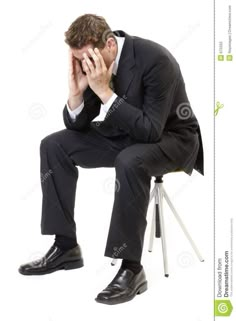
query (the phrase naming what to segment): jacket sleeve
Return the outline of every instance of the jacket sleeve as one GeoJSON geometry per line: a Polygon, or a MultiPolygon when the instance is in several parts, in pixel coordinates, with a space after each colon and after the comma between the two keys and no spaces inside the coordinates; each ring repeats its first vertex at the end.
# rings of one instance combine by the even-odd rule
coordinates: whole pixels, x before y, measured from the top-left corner
{"type": "Polygon", "coordinates": [[[64,106],[63,113],[63,117],[64,123],[66,128],[79,131],[87,128],[92,120],[93,119],[99,114],[101,105],[101,101],[98,96],[96,96],[89,86],[84,93],[84,107],[81,112],[77,115],[75,120],[73,122],[71,119],[68,111],[66,105],[64,106]]]}
{"type": "Polygon", "coordinates": [[[143,83],[144,93],[142,110],[128,103],[125,98],[117,97],[107,114],[105,119],[106,123],[116,124],[116,125],[121,127],[129,133],[129,135],[138,141],[146,143],[156,142],[160,139],[168,117],[171,108],[175,90],[178,83],[179,75],[179,66],[178,68],[169,60],[150,67],[143,75],[143,83]]]}

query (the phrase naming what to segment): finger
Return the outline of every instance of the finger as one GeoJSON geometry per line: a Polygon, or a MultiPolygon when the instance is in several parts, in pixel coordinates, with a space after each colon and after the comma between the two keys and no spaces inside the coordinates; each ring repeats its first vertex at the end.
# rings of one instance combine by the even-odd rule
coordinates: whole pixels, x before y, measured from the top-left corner
{"type": "Polygon", "coordinates": [[[98,48],[95,48],[94,51],[97,56],[99,59],[100,63],[102,67],[102,68],[106,70],[107,68],[105,64],[104,60],[98,48]]]}
{"type": "Polygon", "coordinates": [[[93,64],[85,52],[83,55],[85,61],[88,68],[91,73],[94,72],[94,68],[95,69],[93,65],[93,64]]]}
{"type": "Polygon", "coordinates": [[[73,56],[72,61],[72,68],[70,74],[71,77],[74,78],[75,78],[78,72],[77,71],[77,67],[76,60],[73,56]]]}
{"type": "Polygon", "coordinates": [[[101,63],[100,58],[97,56],[92,48],[89,48],[88,51],[93,59],[95,64],[96,70],[96,71],[100,71],[102,66],[101,63]]]}
{"type": "Polygon", "coordinates": [[[82,61],[82,65],[84,72],[87,74],[85,75],[90,75],[91,73],[91,71],[88,65],[86,60],[85,59],[82,61]]]}
{"type": "Polygon", "coordinates": [[[79,60],[77,59],[79,58],[74,57],[74,61],[75,69],[76,74],[78,74],[82,72],[81,64],[79,60]]]}
{"type": "Polygon", "coordinates": [[[69,59],[69,75],[72,77],[76,77],[74,76],[80,72],[80,68],[79,63],[77,59],[73,54],[73,52],[69,49],[68,57],[69,59]]]}

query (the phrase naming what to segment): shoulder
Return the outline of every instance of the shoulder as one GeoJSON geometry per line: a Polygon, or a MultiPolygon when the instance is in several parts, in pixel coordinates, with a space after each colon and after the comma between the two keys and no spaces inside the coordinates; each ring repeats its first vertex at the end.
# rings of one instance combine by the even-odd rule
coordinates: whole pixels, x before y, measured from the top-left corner
{"type": "Polygon", "coordinates": [[[166,66],[164,65],[173,66],[171,67],[177,70],[179,66],[178,63],[173,55],[167,48],[160,44],[152,40],[139,37],[135,36],[132,36],[133,42],[134,54],[137,64],[142,64],[148,67],[149,66],[166,66]]]}
{"type": "Polygon", "coordinates": [[[167,78],[169,82],[174,79],[179,78],[180,71],[180,67],[177,61],[170,51],[165,47],[160,44],[148,39],[138,38],[140,37],[134,37],[134,47],[136,66],[143,66],[142,71],[143,69],[143,75],[148,77],[153,74],[158,75],[158,79],[165,81],[167,78]]]}

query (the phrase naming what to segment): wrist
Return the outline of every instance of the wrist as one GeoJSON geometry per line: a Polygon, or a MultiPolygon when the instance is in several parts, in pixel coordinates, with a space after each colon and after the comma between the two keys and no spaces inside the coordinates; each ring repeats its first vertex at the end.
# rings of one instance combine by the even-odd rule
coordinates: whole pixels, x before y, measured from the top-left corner
{"type": "Polygon", "coordinates": [[[82,104],[83,100],[83,96],[69,96],[68,103],[69,108],[72,110],[76,109],[76,108],[82,104]]]}
{"type": "Polygon", "coordinates": [[[108,101],[112,96],[114,92],[109,88],[108,89],[102,92],[99,96],[100,99],[102,100],[103,104],[106,104],[108,101]]]}

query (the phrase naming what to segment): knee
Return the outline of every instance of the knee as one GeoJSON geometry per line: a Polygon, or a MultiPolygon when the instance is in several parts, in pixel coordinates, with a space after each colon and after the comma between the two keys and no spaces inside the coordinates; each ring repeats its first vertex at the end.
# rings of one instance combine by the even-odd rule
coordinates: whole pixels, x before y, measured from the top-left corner
{"type": "Polygon", "coordinates": [[[116,169],[121,168],[125,170],[134,170],[138,168],[142,165],[142,160],[137,156],[135,156],[130,153],[124,152],[126,151],[122,151],[117,155],[114,165],[116,169]]]}
{"type": "Polygon", "coordinates": [[[59,137],[58,132],[56,132],[51,134],[50,134],[46,136],[42,139],[41,138],[40,147],[40,151],[42,151],[49,147],[49,145],[51,150],[51,147],[56,146],[59,144],[59,137]]]}

